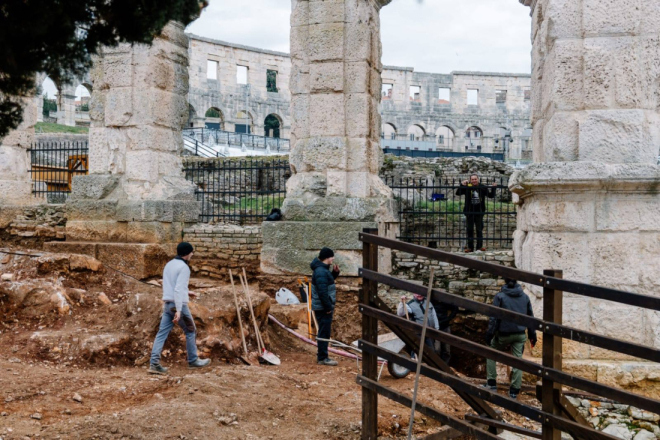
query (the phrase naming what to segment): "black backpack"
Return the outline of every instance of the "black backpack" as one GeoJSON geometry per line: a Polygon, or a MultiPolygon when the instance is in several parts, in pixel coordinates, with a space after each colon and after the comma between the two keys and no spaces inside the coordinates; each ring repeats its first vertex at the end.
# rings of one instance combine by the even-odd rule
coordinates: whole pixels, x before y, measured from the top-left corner
{"type": "Polygon", "coordinates": [[[281,210],[277,208],[273,208],[268,216],[267,215],[266,221],[277,221],[281,220],[282,216],[281,210]]]}

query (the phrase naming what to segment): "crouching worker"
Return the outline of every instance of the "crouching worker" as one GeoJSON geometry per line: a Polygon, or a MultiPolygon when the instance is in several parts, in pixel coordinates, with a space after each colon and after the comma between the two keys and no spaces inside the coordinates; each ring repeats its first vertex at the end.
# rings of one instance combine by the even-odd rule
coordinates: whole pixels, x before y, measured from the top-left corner
{"type": "MultiPolygon", "coordinates": [[[[536,345],[537,340],[535,329],[526,327],[511,321],[501,320],[491,317],[489,321],[489,325],[486,336],[486,342],[493,348],[501,351],[510,346],[513,355],[519,358],[523,356],[524,345],[527,339],[526,330],[532,347],[536,345]]],[[[529,297],[523,291],[522,287],[514,279],[505,279],[506,283],[494,298],[493,305],[515,312],[534,317],[529,297]]],[[[509,397],[516,399],[520,391],[522,380],[522,371],[513,367],[509,397]]],[[[487,387],[493,391],[497,390],[497,377],[496,364],[495,360],[487,359],[487,387]]]]}
{"type": "Polygon", "coordinates": [[[168,369],[160,365],[160,358],[163,347],[175,323],[178,323],[184,332],[186,339],[187,360],[190,369],[204,368],[210,364],[210,359],[200,359],[197,354],[196,339],[196,328],[188,306],[189,296],[196,297],[196,293],[188,290],[190,271],[188,264],[193,255],[193,246],[185,241],[177,245],[177,256],[165,266],[163,274],[163,297],[164,307],[159,330],[154,341],[148,373],[155,374],[166,374],[168,369]]]}
{"type": "MultiPolygon", "coordinates": [[[[421,325],[424,325],[425,303],[426,299],[423,295],[413,294],[413,299],[406,303],[407,297],[402,295],[401,300],[397,307],[397,315],[403,317],[405,316],[409,319],[421,325]]],[[[436,312],[432,303],[430,303],[429,306],[427,327],[437,330],[439,327],[436,312]]],[[[432,348],[434,348],[433,338],[425,337],[425,344],[432,348]]],[[[416,336],[421,337],[421,330],[416,336]]]]}
{"type": "Polygon", "coordinates": [[[336,300],[336,292],[335,279],[339,276],[340,272],[338,265],[333,266],[334,258],[334,253],[330,248],[324,247],[320,252],[318,257],[314,259],[310,265],[313,272],[312,279],[312,309],[318,323],[317,344],[318,348],[317,357],[317,363],[322,365],[333,366],[338,365],[337,361],[333,360],[328,357],[328,340],[331,335],[331,327],[336,300]],[[326,341],[319,340],[319,338],[326,341]]]}

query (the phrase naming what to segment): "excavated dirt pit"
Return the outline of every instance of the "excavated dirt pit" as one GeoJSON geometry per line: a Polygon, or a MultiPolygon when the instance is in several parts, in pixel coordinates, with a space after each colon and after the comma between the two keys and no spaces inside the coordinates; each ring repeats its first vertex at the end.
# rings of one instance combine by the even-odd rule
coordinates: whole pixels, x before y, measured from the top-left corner
{"type": "MultiPolygon", "coordinates": [[[[236,357],[243,351],[230,287],[212,280],[193,280],[192,288],[203,295],[191,308],[196,319],[200,351],[213,360],[212,367],[199,371],[187,370],[182,331],[174,329],[163,354],[163,364],[171,368],[169,376],[149,376],[146,371],[151,344],[159,323],[161,287],[143,284],[114,272],[89,257],[49,254],[36,257],[10,255],[0,252],[0,345],[0,439],[66,439],[359,439],[361,412],[361,388],[354,383],[358,369],[355,360],[339,358],[339,367],[321,367],[315,363],[315,348],[296,339],[278,327],[266,323],[270,298],[251,280],[251,292],[266,345],[282,359],[281,366],[243,365],[236,357]]],[[[340,294],[335,327],[337,338],[349,342],[360,337],[360,317],[357,311],[357,286],[345,286],[340,294]]],[[[421,378],[419,400],[449,414],[461,416],[470,409],[450,389],[425,378],[421,378]]],[[[379,430],[383,438],[405,438],[410,410],[381,397],[379,401],[379,430]]],[[[397,381],[384,371],[380,383],[409,395],[413,386],[412,376],[397,381]]],[[[417,413],[415,431],[419,436],[436,432],[441,425],[417,413]]],[[[539,428],[518,416],[504,412],[505,419],[524,427],[539,428]]],[[[240,301],[243,324],[249,322],[245,297],[240,301]]],[[[255,348],[254,332],[245,331],[251,351],[255,348]]],[[[533,402],[532,396],[522,396],[525,401],[533,402]]]]}

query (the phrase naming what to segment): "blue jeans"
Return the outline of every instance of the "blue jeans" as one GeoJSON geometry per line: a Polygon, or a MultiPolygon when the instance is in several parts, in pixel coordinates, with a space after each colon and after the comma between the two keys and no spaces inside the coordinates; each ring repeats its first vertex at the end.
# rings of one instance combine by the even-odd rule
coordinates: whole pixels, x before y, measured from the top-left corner
{"type": "MultiPolygon", "coordinates": [[[[159,330],[154,341],[150,362],[152,365],[160,363],[160,357],[164,344],[168,337],[174,325],[173,319],[176,311],[174,302],[165,302],[159,330]]],[[[184,332],[186,339],[186,346],[188,363],[194,363],[198,358],[196,343],[196,329],[193,318],[187,304],[183,304],[181,312],[181,317],[178,323],[184,332]]]]}

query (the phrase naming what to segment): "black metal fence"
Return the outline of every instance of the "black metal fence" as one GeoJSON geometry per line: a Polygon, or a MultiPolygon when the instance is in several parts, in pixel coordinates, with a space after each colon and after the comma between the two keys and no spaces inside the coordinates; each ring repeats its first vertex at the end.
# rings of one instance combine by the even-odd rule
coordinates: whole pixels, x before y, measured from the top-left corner
{"type": "Polygon", "coordinates": [[[70,194],[73,176],[88,174],[89,167],[88,154],[88,144],[85,140],[80,142],[45,142],[33,143],[29,151],[31,163],[30,172],[33,184],[32,191],[36,196],[45,197],[48,203],[64,203],[70,194]]]}
{"type": "Polygon", "coordinates": [[[199,222],[223,222],[243,224],[254,224],[261,223],[273,208],[280,208],[286,194],[286,182],[291,173],[288,160],[276,159],[246,159],[237,160],[227,159],[205,160],[188,160],[183,169],[186,179],[196,184],[196,198],[203,203],[199,222]]]}
{"type": "Polygon", "coordinates": [[[462,186],[462,182],[469,180],[469,175],[446,178],[414,178],[386,179],[386,183],[390,186],[399,202],[400,240],[446,250],[457,250],[469,247],[476,250],[482,247],[501,249],[512,248],[513,234],[516,227],[516,210],[511,199],[511,194],[508,188],[508,177],[495,178],[489,177],[482,178],[481,183],[484,187],[480,196],[484,201],[483,210],[473,210],[471,200],[473,187],[462,186]],[[477,230],[483,221],[483,243],[479,243],[477,230]],[[470,246],[467,227],[473,225],[473,241],[470,246]]]}

